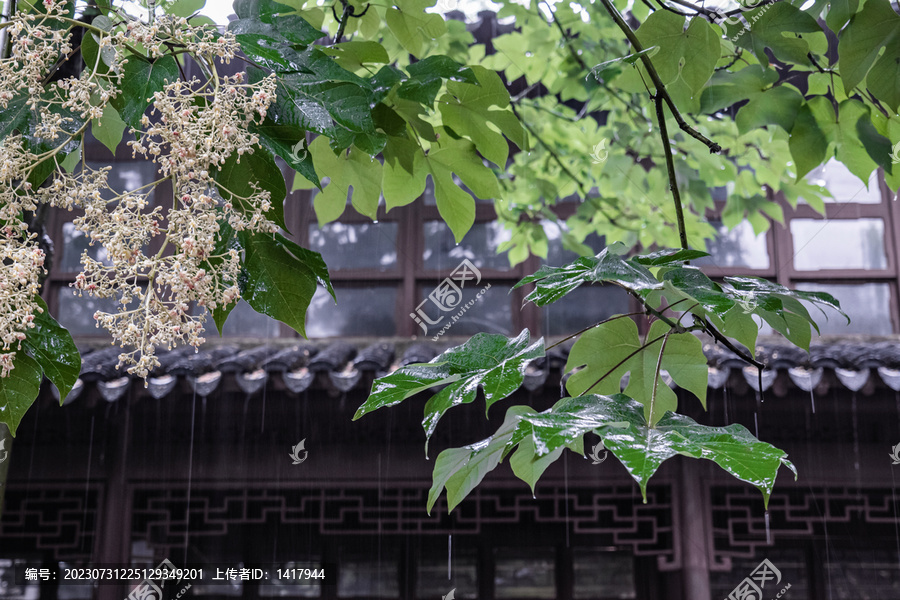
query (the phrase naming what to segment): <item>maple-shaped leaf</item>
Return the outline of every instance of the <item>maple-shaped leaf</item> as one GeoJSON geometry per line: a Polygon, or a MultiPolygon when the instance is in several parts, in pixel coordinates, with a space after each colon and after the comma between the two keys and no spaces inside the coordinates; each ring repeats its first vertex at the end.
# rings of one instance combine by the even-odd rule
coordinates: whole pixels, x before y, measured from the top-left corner
{"type": "Polygon", "coordinates": [[[369,397],[354,415],[354,420],[382,407],[393,406],[414,395],[435,386],[446,386],[426,403],[423,424],[427,439],[430,438],[443,414],[452,407],[473,402],[480,386],[484,394],[487,411],[492,404],[507,397],[522,385],[525,368],[530,361],[544,355],[543,337],[532,343],[527,328],[511,340],[503,335],[482,333],[476,335],[462,345],[447,350],[428,363],[408,365],[374,381],[369,397]]]}

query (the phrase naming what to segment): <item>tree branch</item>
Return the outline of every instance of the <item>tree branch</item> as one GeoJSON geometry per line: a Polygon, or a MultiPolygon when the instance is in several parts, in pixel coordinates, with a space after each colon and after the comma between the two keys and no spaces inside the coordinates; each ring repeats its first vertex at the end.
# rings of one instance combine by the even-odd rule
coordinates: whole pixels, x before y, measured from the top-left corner
{"type": "MultiPolygon", "coordinates": [[[[707,138],[686,123],[669,95],[651,60],[646,54],[642,54],[640,58],[656,88],[657,95],[661,96],[668,106],[680,128],[686,133],[701,142],[709,148],[711,153],[719,153],[722,149],[720,145],[707,138]]],[[[642,52],[644,49],[634,32],[610,0],[600,0],[619,28],[623,31],[636,52],[642,52]]]]}
{"type": "Polygon", "coordinates": [[[660,129],[660,135],[663,144],[670,186],[673,196],[680,241],[682,248],[686,250],[689,248],[687,236],[682,203],[676,177],[673,155],[667,129],[662,96],[658,92],[654,98],[656,106],[657,119],[660,129]]]}

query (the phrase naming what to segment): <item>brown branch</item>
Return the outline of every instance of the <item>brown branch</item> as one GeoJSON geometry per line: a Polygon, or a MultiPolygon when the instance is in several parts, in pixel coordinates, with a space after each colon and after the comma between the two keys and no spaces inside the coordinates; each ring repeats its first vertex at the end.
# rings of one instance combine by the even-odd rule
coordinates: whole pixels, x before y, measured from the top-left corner
{"type": "MultiPolygon", "coordinates": [[[[709,148],[711,153],[719,153],[722,149],[720,145],[709,139],[686,123],[668,93],[662,81],[651,60],[646,54],[642,54],[640,58],[655,86],[657,95],[660,95],[668,106],[680,128],[686,133],[701,142],[709,148]]],[[[633,47],[636,53],[640,53],[645,49],[631,28],[616,7],[612,4],[611,0],[600,0],[617,25],[624,33],[633,47]]]]}
{"type": "Polygon", "coordinates": [[[654,98],[656,106],[657,119],[660,129],[660,136],[663,143],[670,186],[673,196],[680,241],[682,248],[686,250],[689,248],[687,236],[682,203],[676,177],[673,155],[667,129],[662,97],[658,92],[654,98]]]}

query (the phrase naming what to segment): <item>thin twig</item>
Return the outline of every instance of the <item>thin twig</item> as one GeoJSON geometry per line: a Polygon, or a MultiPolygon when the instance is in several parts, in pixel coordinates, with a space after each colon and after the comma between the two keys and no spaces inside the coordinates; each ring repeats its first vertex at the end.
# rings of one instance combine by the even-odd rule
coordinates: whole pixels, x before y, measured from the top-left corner
{"type": "Polygon", "coordinates": [[[594,328],[618,319],[627,317],[643,315],[644,311],[631,312],[631,313],[615,315],[602,321],[590,325],[577,332],[567,336],[555,343],[549,346],[544,350],[548,351],[570,339],[588,331],[594,328]]]}
{"type": "Polygon", "coordinates": [[[689,249],[684,218],[682,203],[676,177],[673,155],[667,129],[662,96],[658,92],[654,98],[656,105],[657,120],[660,128],[660,136],[662,140],[665,153],[666,162],[670,185],[673,196],[676,213],[676,217],[681,246],[685,250],[689,249]]]}
{"type": "MultiPolygon", "coordinates": [[[[700,141],[709,148],[711,153],[719,153],[722,149],[720,145],[707,138],[686,123],[666,90],[665,85],[662,81],[651,60],[646,54],[641,54],[640,58],[656,88],[657,95],[661,96],[669,107],[679,127],[689,135],[700,141]]],[[[634,32],[617,9],[610,0],[600,0],[607,11],[631,43],[636,53],[642,53],[644,48],[634,32]]]]}

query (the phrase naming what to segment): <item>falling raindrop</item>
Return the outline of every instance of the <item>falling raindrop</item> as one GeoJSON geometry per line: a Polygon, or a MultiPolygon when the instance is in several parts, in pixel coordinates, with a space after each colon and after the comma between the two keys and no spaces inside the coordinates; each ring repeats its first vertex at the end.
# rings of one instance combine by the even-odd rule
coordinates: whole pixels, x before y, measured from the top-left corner
{"type": "Polygon", "coordinates": [[[767,545],[771,545],[772,541],[771,538],[770,515],[769,511],[767,509],[764,516],[765,520],[766,539],[767,545]]]}
{"type": "Polygon", "coordinates": [[[194,449],[194,432],[196,408],[196,389],[192,397],[191,429],[190,433],[189,452],[188,471],[186,501],[185,534],[184,543],[184,553],[183,560],[186,564],[188,557],[188,547],[190,523],[190,507],[192,487],[193,447],[194,449]]]}
{"type": "Polygon", "coordinates": [[[854,465],[857,490],[861,488],[860,473],[860,453],[858,427],[857,398],[855,390],[852,395],[851,403],[852,411],[853,440],[854,456],[854,465]]]}
{"type": "Polygon", "coordinates": [[[758,416],[758,412],[754,412],[754,416],[755,432],[757,438],[759,438],[759,433],[758,416]]]}
{"type": "Polygon", "coordinates": [[[570,548],[569,529],[569,507],[568,480],[567,457],[567,453],[563,453],[564,479],[564,489],[565,521],[566,543],[566,547],[570,548]]]}
{"type": "Polygon", "coordinates": [[[447,565],[448,571],[448,581],[452,580],[451,569],[452,543],[452,534],[448,534],[448,561],[447,565]]]}
{"type": "Polygon", "coordinates": [[[90,477],[91,475],[90,471],[92,462],[93,439],[95,419],[94,414],[91,417],[91,424],[89,437],[88,452],[87,467],[85,483],[85,498],[83,503],[84,509],[82,517],[83,522],[82,525],[83,529],[87,530],[87,508],[89,505],[88,501],[90,477]]]}

